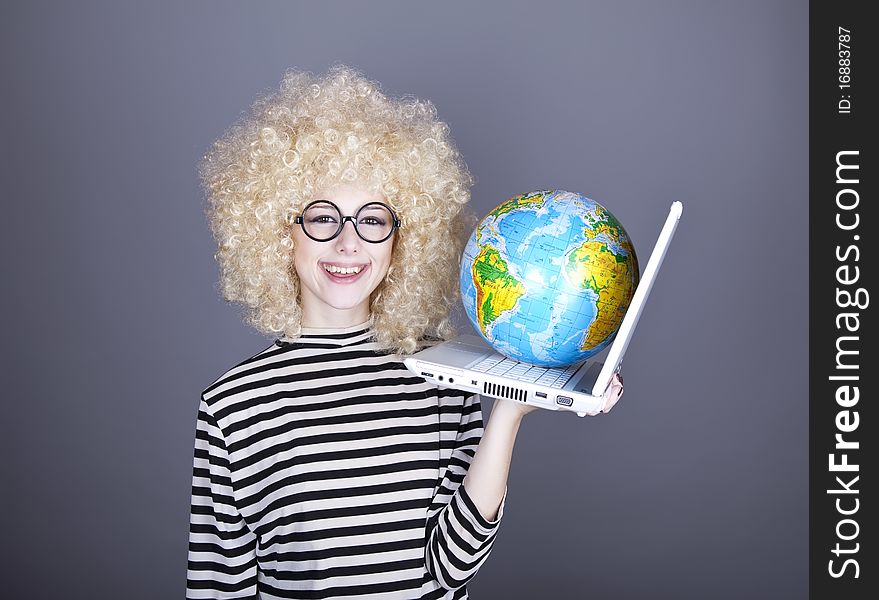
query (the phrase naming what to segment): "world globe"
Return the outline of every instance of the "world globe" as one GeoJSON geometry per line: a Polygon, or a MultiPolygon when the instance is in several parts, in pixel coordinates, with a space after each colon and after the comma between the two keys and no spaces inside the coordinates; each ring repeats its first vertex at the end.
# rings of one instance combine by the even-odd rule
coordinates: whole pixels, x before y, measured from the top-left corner
{"type": "Polygon", "coordinates": [[[491,347],[507,357],[537,366],[557,367],[570,365],[598,353],[612,341],[631,301],[639,278],[638,261],[630,238],[618,220],[602,205],[580,194],[559,190],[533,192],[511,198],[495,208],[477,225],[464,250],[460,272],[460,287],[466,314],[476,329],[491,347]]]}

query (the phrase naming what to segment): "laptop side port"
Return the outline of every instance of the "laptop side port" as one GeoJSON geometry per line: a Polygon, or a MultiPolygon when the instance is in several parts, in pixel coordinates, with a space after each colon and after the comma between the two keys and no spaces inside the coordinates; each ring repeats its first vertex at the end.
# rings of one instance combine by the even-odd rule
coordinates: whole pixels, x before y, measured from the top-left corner
{"type": "Polygon", "coordinates": [[[564,406],[571,406],[573,403],[573,399],[570,397],[559,395],[556,399],[557,404],[564,406]]]}
{"type": "Polygon", "coordinates": [[[547,394],[544,392],[535,392],[535,396],[539,398],[547,398],[547,394]]]}
{"type": "Polygon", "coordinates": [[[434,374],[424,371],[420,372],[421,376],[426,377],[433,378],[434,376],[434,374]]]}

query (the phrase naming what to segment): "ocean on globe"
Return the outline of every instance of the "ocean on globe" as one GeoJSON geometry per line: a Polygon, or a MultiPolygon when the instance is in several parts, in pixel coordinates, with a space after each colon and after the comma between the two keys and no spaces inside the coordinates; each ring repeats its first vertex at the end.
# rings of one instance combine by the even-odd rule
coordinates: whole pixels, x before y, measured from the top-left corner
{"type": "Polygon", "coordinates": [[[638,261],[630,238],[618,220],[602,205],[580,194],[559,190],[534,192],[511,198],[495,208],[478,224],[464,250],[460,273],[461,292],[466,313],[476,329],[491,346],[505,356],[538,366],[555,367],[570,365],[598,353],[611,342],[632,299],[639,277],[638,261]]]}

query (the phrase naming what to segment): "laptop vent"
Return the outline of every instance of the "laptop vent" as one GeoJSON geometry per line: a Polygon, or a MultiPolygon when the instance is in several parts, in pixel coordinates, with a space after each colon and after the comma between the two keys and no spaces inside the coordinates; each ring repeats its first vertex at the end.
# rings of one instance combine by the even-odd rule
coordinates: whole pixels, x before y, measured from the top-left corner
{"type": "Polygon", "coordinates": [[[527,391],[523,389],[486,382],[484,382],[483,393],[490,396],[500,397],[523,402],[527,402],[527,391]]]}

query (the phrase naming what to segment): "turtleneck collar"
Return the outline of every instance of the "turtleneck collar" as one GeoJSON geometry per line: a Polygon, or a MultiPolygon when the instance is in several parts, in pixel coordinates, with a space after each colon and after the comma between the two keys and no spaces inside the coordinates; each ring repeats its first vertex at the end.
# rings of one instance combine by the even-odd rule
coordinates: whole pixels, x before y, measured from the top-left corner
{"type": "Polygon", "coordinates": [[[360,324],[339,328],[328,328],[302,327],[300,336],[295,338],[281,337],[278,341],[282,345],[291,344],[314,345],[326,345],[345,346],[360,343],[369,338],[373,335],[372,327],[373,323],[371,318],[360,324]]]}

